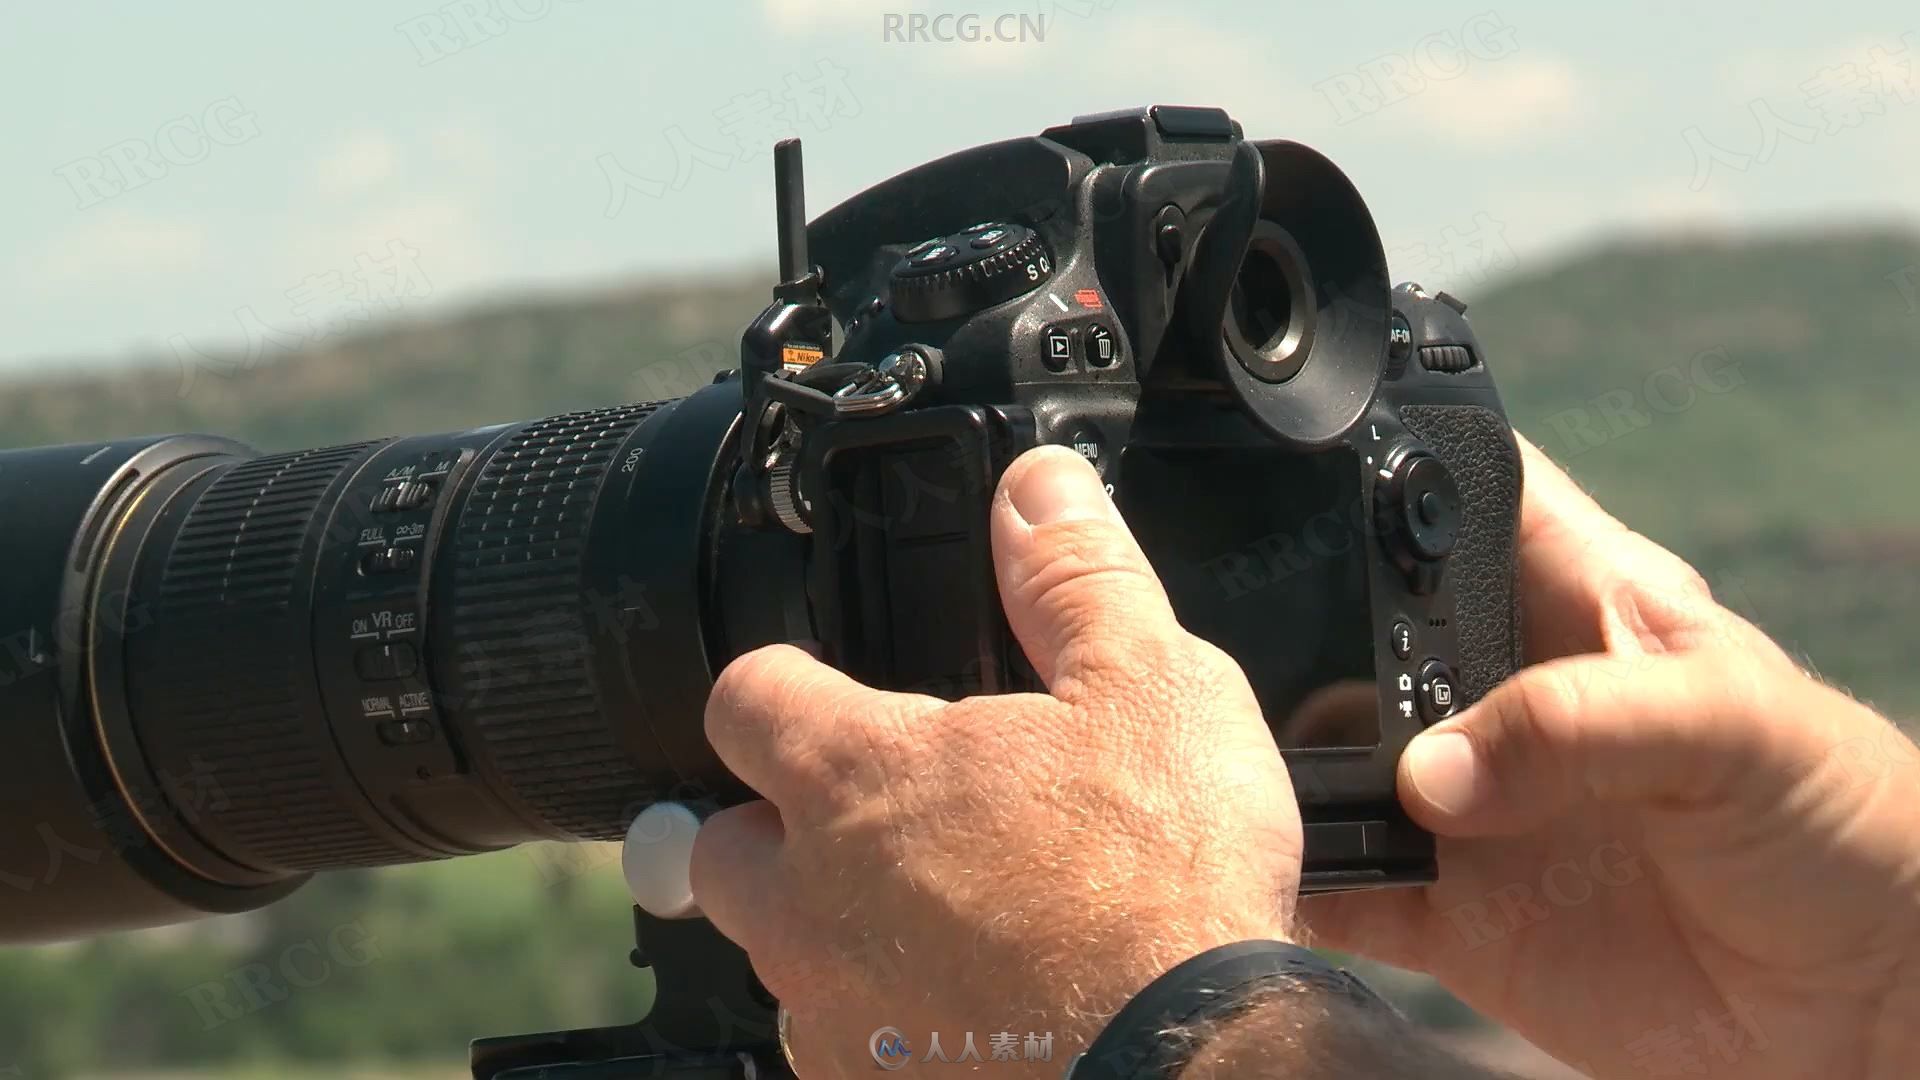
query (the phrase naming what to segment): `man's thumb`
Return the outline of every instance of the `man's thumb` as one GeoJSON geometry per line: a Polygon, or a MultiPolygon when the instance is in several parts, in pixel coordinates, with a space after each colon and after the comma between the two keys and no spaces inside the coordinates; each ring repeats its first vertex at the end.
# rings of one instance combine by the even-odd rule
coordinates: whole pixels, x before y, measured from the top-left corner
{"type": "Polygon", "coordinates": [[[1110,667],[1137,679],[1141,662],[1150,662],[1149,648],[1164,643],[1180,631],[1163,588],[1105,489],[1099,475],[1077,452],[1049,445],[1022,454],[1004,473],[992,507],[992,536],[999,589],[1008,620],[1036,671],[1051,689],[1063,678],[1086,681],[1110,667]]]}
{"type": "Polygon", "coordinates": [[[1532,830],[1583,800],[1706,804],[1727,798],[1733,784],[1779,774],[1792,755],[1784,740],[1753,730],[1764,719],[1753,714],[1751,680],[1780,683],[1775,676],[1705,653],[1632,656],[1590,655],[1571,657],[1524,669],[1461,714],[1418,735],[1403,753],[1398,777],[1402,802],[1417,822],[1442,836],[1506,835],[1532,830]]]}

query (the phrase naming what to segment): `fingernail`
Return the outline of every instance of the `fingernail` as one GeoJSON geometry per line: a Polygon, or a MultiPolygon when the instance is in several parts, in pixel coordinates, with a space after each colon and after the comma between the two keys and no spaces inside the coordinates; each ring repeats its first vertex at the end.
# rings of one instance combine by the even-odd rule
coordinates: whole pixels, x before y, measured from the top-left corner
{"type": "Polygon", "coordinates": [[[1485,798],[1486,773],[1469,739],[1463,734],[1449,731],[1423,734],[1413,739],[1404,753],[1404,766],[1409,781],[1422,799],[1439,811],[1450,816],[1463,815],[1485,798]]]}
{"type": "Polygon", "coordinates": [[[1017,514],[1031,526],[1067,520],[1104,518],[1111,514],[1111,501],[1097,472],[1078,454],[1068,449],[1055,447],[1040,450],[1018,476],[1007,495],[1017,514]]]}

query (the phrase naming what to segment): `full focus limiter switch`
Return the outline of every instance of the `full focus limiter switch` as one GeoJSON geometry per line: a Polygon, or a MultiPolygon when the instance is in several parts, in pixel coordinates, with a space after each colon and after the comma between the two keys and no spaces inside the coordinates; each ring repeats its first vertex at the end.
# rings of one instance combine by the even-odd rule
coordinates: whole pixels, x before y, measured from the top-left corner
{"type": "Polygon", "coordinates": [[[368,576],[386,574],[406,573],[413,570],[418,560],[418,549],[411,545],[396,545],[387,547],[377,547],[362,557],[360,567],[362,574],[368,576]]]}
{"type": "Polygon", "coordinates": [[[1463,519],[1462,496],[1453,477],[1442,461],[1421,450],[1403,450],[1388,459],[1389,464],[1381,469],[1375,488],[1375,515],[1381,542],[1396,565],[1406,574],[1412,592],[1428,595],[1438,588],[1443,560],[1452,553],[1458,541],[1463,519]]]}

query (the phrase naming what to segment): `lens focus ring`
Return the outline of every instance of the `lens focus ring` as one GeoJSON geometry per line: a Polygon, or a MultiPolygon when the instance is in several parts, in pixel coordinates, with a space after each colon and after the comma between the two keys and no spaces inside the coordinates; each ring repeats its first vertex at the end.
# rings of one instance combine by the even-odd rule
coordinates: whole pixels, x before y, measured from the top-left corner
{"type": "Polygon", "coordinates": [[[348,797],[352,787],[319,707],[307,613],[312,580],[309,559],[326,496],[339,476],[376,444],[366,443],[267,456],[231,466],[197,497],[170,544],[156,550],[136,594],[154,610],[153,628],[127,637],[130,702],[145,750],[171,799],[194,818],[196,829],[232,857],[260,870],[295,871],[410,861],[419,857],[392,843],[360,799],[348,797]]]}

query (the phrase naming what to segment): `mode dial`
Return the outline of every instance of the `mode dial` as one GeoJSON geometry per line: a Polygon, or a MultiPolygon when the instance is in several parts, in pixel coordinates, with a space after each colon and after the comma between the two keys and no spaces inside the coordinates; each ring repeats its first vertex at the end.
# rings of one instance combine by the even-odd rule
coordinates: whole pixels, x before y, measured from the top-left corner
{"type": "Polygon", "coordinates": [[[1052,259],[1038,235],[1022,225],[984,221],[952,235],[925,240],[908,251],[891,272],[892,307],[896,318],[903,322],[922,322],[959,317],[1008,300],[1039,287],[1053,271],[1052,259]]]}

